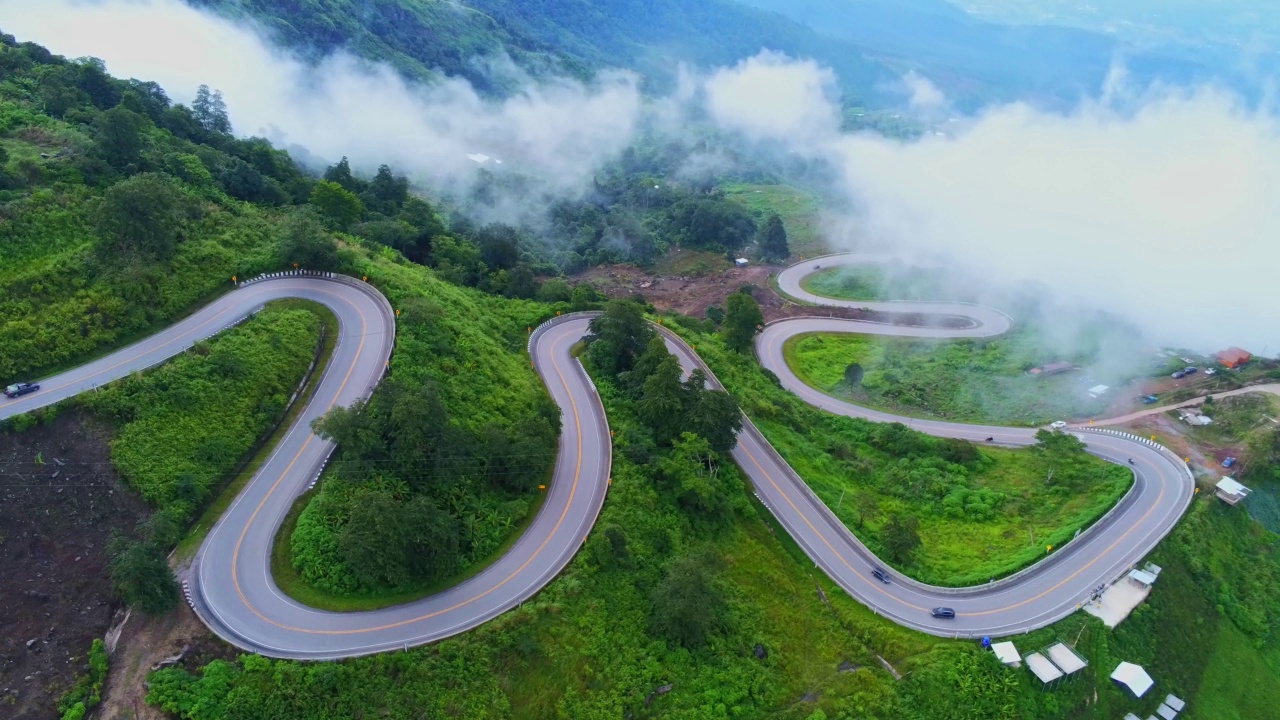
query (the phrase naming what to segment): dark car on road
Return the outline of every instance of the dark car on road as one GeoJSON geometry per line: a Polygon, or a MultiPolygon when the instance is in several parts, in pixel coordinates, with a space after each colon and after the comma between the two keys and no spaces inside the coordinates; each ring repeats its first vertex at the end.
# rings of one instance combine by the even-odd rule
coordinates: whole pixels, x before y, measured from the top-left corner
{"type": "Polygon", "coordinates": [[[871,570],[871,575],[884,584],[890,584],[890,579],[883,569],[876,567],[871,570]]]}
{"type": "Polygon", "coordinates": [[[950,619],[955,617],[955,613],[954,609],[947,607],[936,607],[931,610],[931,613],[934,618],[950,619]]]}
{"type": "Polygon", "coordinates": [[[4,395],[10,398],[15,398],[39,390],[39,384],[33,383],[21,382],[7,386],[4,391],[4,395]]]}

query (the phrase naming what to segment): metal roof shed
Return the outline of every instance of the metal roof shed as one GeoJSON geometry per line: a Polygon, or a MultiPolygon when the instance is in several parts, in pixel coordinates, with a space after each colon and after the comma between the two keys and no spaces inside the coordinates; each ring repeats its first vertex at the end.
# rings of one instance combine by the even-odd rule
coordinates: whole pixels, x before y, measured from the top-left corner
{"type": "Polygon", "coordinates": [[[1050,646],[1047,650],[1048,655],[1052,662],[1068,676],[1073,674],[1087,667],[1088,663],[1084,659],[1065,643],[1060,642],[1050,646]]]}
{"type": "Polygon", "coordinates": [[[1004,665],[1014,667],[1020,667],[1022,659],[1013,642],[1006,641],[992,644],[991,648],[997,657],[1004,665]]]}
{"type": "Polygon", "coordinates": [[[1060,680],[1064,675],[1055,665],[1042,655],[1038,653],[1034,653],[1027,655],[1024,659],[1028,668],[1043,684],[1047,686],[1060,680]]]}
{"type": "Polygon", "coordinates": [[[1157,709],[1157,714],[1164,720],[1173,720],[1177,717],[1178,712],[1162,702],[1157,709]]]}
{"type": "Polygon", "coordinates": [[[1185,706],[1185,702],[1181,699],[1171,694],[1165,698],[1164,704],[1165,704],[1177,711],[1182,711],[1185,706]]]}
{"type": "Polygon", "coordinates": [[[1124,716],[1123,720],[1141,720],[1140,718],[1132,713],[1128,713],[1124,716]]]}
{"type": "Polygon", "coordinates": [[[1112,680],[1124,686],[1136,697],[1142,697],[1155,683],[1146,671],[1140,666],[1123,660],[1110,676],[1112,680]]]}

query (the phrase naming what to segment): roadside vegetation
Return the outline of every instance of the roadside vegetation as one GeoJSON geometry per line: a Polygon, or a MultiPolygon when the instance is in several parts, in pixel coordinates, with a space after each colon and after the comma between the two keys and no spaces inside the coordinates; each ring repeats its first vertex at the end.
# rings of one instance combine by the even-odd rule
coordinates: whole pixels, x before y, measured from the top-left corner
{"type": "MultiPolygon", "coordinates": [[[[829,414],[813,408],[779,386],[758,364],[751,352],[751,334],[758,323],[749,321],[744,339],[728,317],[719,332],[710,321],[672,316],[667,324],[689,340],[777,450],[845,524],[876,553],[920,581],[943,585],[971,585],[1005,575],[1043,558],[1047,546],[1059,546],[1110,508],[1130,487],[1133,473],[1088,455],[1072,435],[1046,432],[1040,445],[1031,450],[1005,450],[927,436],[899,424],[881,424],[829,414]]],[[[737,302],[755,306],[749,295],[737,293],[737,302]]]]}
{"type": "MultiPolygon", "coordinates": [[[[791,256],[802,257],[817,255],[829,251],[821,235],[820,199],[811,192],[787,185],[736,183],[727,183],[721,186],[728,199],[747,208],[762,227],[771,215],[777,215],[784,226],[791,256]]],[[[784,263],[789,258],[773,258],[775,262],[784,263]]]]}
{"type": "Polygon", "coordinates": [[[876,301],[909,300],[968,300],[971,292],[959,287],[941,271],[916,267],[895,263],[834,267],[821,269],[806,276],[800,282],[802,289],[815,294],[836,299],[876,301]]]}
{"type": "Polygon", "coordinates": [[[620,323],[602,323],[586,357],[615,433],[614,480],[604,509],[585,546],[560,577],[523,606],[463,636],[407,652],[319,664],[243,656],[235,662],[216,661],[194,672],[175,667],[151,674],[148,702],[189,720],[251,719],[284,716],[339,719],[376,707],[385,718],[446,714],[479,718],[744,717],[943,720],[970,718],[1114,718],[1131,711],[1146,717],[1170,691],[1189,700],[1189,718],[1227,717],[1224,708],[1258,709],[1253,691],[1270,693],[1278,686],[1267,664],[1274,655],[1280,576],[1272,535],[1210,498],[1198,499],[1187,520],[1151,558],[1165,568],[1150,600],[1114,632],[1084,613],[1015,639],[1024,654],[1061,640],[1073,644],[1090,663],[1075,682],[1044,692],[1025,669],[1006,669],[971,642],[942,640],[905,630],[875,615],[828,582],[750,497],[739,473],[709,446],[691,453],[700,437],[684,434],[692,425],[665,426],[669,415],[655,415],[636,387],[668,385],[681,403],[700,404],[702,396],[687,384],[670,382],[669,362],[635,328],[639,308],[628,308],[620,323]],[[1157,692],[1135,701],[1106,678],[1120,660],[1142,663],[1157,680],[1157,692]],[[624,355],[610,339],[622,339],[635,361],[628,370],[600,368],[624,355]],[[1240,663],[1238,683],[1224,682],[1227,662],[1240,663]],[[896,681],[880,660],[904,677],[896,681]]]}

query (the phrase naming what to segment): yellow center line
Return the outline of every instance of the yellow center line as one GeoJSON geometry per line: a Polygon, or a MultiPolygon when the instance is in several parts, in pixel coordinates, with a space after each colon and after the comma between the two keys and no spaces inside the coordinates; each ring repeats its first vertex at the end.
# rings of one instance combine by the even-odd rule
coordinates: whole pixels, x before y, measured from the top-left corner
{"type": "MultiPolygon", "coordinates": [[[[569,497],[556,523],[535,551],[514,571],[491,588],[448,607],[416,617],[382,625],[352,629],[322,630],[303,628],[282,624],[264,615],[248,601],[241,590],[237,577],[236,568],[241,543],[259,512],[306,448],[306,443],[260,503],[246,524],[236,545],[232,560],[232,577],[237,593],[244,604],[259,618],[272,625],[285,630],[316,635],[344,635],[373,632],[401,627],[439,616],[475,602],[498,590],[521,573],[538,557],[558,531],[572,506],[578,485],[582,462],[582,431],[578,409],[570,388],[556,360],[556,354],[563,340],[553,343],[551,354],[551,363],[568,396],[573,415],[577,442],[577,454],[574,474],[569,497]]],[[[361,312],[362,324],[365,318],[361,312]]],[[[357,363],[353,361],[352,370],[357,363]]]]}

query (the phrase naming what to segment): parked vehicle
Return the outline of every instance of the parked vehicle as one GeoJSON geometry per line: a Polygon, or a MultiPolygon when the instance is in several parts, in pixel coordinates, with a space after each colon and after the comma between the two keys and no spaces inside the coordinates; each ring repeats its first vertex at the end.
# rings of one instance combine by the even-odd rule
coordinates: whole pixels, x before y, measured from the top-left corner
{"type": "Polygon", "coordinates": [[[1144,395],[1141,399],[1144,404],[1153,404],[1158,401],[1158,397],[1156,395],[1152,395],[1144,395]]]}
{"type": "Polygon", "coordinates": [[[1185,375],[1190,375],[1198,372],[1198,368],[1194,366],[1187,366],[1183,371],[1185,375]]]}
{"type": "Polygon", "coordinates": [[[1208,368],[1204,371],[1206,375],[1215,375],[1217,371],[1215,368],[1208,368]]]}
{"type": "Polygon", "coordinates": [[[871,570],[871,575],[884,584],[890,584],[890,579],[883,569],[876,567],[871,570]]]}
{"type": "Polygon", "coordinates": [[[23,382],[19,382],[6,387],[4,391],[5,397],[14,398],[39,390],[40,385],[36,383],[23,382]]]}
{"type": "Polygon", "coordinates": [[[936,607],[931,610],[931,614],[934,618],[947,619],[951,619],[955,618],[955,613],[954,609],[947,607],[936,607]]]}
{"type": "Polygon", "coordinates": [[[1229,468],[1233,466],[1237,463],[1237,458],[1233,457],[1227,457],[1222,461],[1221,465],[1225,468],[1229,468]]]}
{"type": "Polygon", "coordinates": [[[1186,375],[1185,371],[1180,370],[1172,373],[1171,377],[1174,379],[1181,379],[1186,375]]]}
{"type": "Polygon", "coordinates": [[[1064,421],[1056,421],[1050,424],[1051,429],[1059,430],[1065,428],[1068,424],[1064,421]]]}

